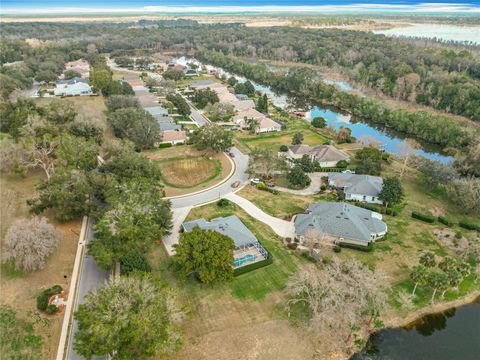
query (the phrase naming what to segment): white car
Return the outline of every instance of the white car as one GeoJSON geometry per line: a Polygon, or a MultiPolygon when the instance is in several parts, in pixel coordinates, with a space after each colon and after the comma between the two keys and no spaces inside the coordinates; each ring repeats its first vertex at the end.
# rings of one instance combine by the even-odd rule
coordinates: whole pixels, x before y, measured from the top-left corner
{"type": "Polygon", "coordinates": [[[256,185],[260,183],[264,183],[263,179],[257,178],[252,178],[251,180],[250,178],[250,182],[252,185],[256,185]]]}
{"type": "Polygon", "coordinates": [[[355,174],[355,172],[356,171],[352,170],[347,169],[347,170],[342,171],[342,173],[349,174],[355,174]]]}

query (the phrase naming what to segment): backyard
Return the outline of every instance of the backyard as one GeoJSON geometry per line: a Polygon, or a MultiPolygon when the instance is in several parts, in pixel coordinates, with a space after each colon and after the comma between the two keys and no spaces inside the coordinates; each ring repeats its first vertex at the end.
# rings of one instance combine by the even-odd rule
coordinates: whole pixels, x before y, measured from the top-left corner
{"type": "Polygon", "coordinates": [[[228,176],[232,169],[232,162],[222,153],[216,154],[209,158],[203,153],[195,149],[191,146],[186,146],[182,145],[163,149],[154,150],[146,153],[148,158],[154,161],[158,164],[165,190],[167,196],[175,196],[202,190],[207,188],[217,183],[228,176]]]}

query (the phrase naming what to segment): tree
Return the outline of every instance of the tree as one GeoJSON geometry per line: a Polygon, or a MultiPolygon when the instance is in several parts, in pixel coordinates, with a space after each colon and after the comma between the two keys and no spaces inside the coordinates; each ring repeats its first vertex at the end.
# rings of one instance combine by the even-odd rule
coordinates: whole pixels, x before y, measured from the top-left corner
{"type": "Polygon", "coordinates": [[[169,69],[162,74],[162,77],[167,80],[171,80],[176,81],[183,80],[185,77],[185,75],[183,71],[173,70],[169,69]]]}
{"type": "Polygon", "coordinates": [[[210,88],[206,88],[206,89],[195,90],[192,100],[196,105],[198,108],[203,109],[208,104],[214,104],[219,102],[219,98],[216,92],[210,88]]]}
{"type": "Polygon", "coordinates": [[[249,166],[247,172],[252,176],[258,175],[267,178],[271,178],[274,174],[284,170],[286,166],[284,159],[279,158],[275,150],[270,147],[264,146],[266,147],[259,147],[253,149],[249,156],[249,166]]]}
{"type": "Polygon", "coordinates": [[[56,78],[58,77],[56,73],[50,70],[40,70],[35,77],[35,80],[39,82],[43,82],[48,83],[53,82],[58,79],[56,78]]]}
{"type": "Polygon", "coordinates": [[[419,263],[427,268],[432,268],[436,266],[435,254],[431,252],[426,252],[422,254],[419,260],[419,263]]]}
{"type": "Polygon", "coordinates": [[[22,136],[22,129],[24,125],[26,125],[29,118],[34,116],[38,116],[41,111],[36,105],[34,101],[30,99],[27,100],[20,98],[15,102],[8,101],[0,105],[0,130],[3,132],[8,132],[16,141],[22,136]]]}
{"type": "Polygon", "coordinates": [[[325,128],[327,123],[325,119],[322,117],[318,116],[314,118],[311,121],[312,126],[316,128],[325,128]]]}
{"type": "Polygon", "coordinates": [[[227,82],[229,85],[230,86],[234,87],[238,82],[238,80],[234,77],[232,76],[228,78],[227,82]]]}
{"type": "Polygon", "coordinates": [[[108,159],[100,168],[101,172],[114,175],[119,181],[123,182],[127,180],[144,178],[158,181],[161,179],[159,169],[149,159],[144,156],[140,155],[132,150],[127,148],[127,144],[123,143],[112,145],[108,144],[107,148],[112,146],[112,150],[107,153],[108,159]]]}
{"type": "Polygon", "coordinates": [[[154,241],[161,240],[163,236],[169,234],[172,226],[172,218],[169,200],[164,200],[164,192],[162,186],[155,181],[140,178],[119,184],[112,189],[107,199],[109,208],[98,221],[94,228],[95,232],[95,239],[89,243],[89,253],[94,257],[97,264],[104,269],[109,269],[117,262],[122,260],[129,252],[138,250],[145,253],[154,241]]]}
{"type": "Polygon", "coordinates": [[[235,245],[232,239],[222,234],[212,230],[202,230],[196,226],[192,231],[181,234],[179,243],[175,249],[176,252],[172,259],[179,270],[182,277],[186,277],[193,274],[203,283],[210,283],[215,282],[228,281],[233,278],[233,252],[235,249],[235,245]]]}
{"type": "Polygon", "coordinates": [[[416,295],[415,294],[418,284],[425,285],[426,283],[427,268],[423,265],[418,265],[414,267],[413,268],[410,274],[411,281],[412,280],[415,284],[414,288],[412,292],[412,295],[416,295]]]}
{"type": "Polygon", "coordinates": [[[81,77],[81,74],[75,70],[69,69],[70,70],[66,70],[64,74],[64,78],[67,80],[72,79],[76,77],[81,77]]]}
{"type": "Polygon", "coordinates": [[[217,121],[227,121],[235,114],[235,109],[233,105],[229,103],[215,103],[213,104],[209,104],[204,108],[204,112],[207,117],[212,121],[216,122],[217,121]]]}
{"type": "Polygon", "coordinates": [[[250,97],[252,97],[255,93],[255,89],[252,83],[248,80],[244,83],[245,90],[245,94],[250,97]]]}
{"type": "Polygon", "coordinates": [[[250,133],[252,133],[252,134],[256,132],[260,124],[260,121],[256,118],[246,118],[246,116],[244,120],[250,133]]]}
{"type": "Polygon", "coordinates": [[[99,150],[97,144],[92,140],[86,140],[82,138],[70,135],[65,135],[60,138],[58,147],[55,150],[55,155],[58,161],[64,168],[68,168],[88,171],[96,168],[98,162],[97,157],[99,154],[99,150]]]}
{"type": "Polygon", "coordinates": [[[124,108],[130,108],[130,107],[134,108],[141,109],[141,106],[137,98],[133,96],[123,95],[114,95],[110,97],[106,100],[106,104],[108,111],[113,113],[117,110],[124,108]]]}
{"type": "Polygon", "coordinates": [[[169,94],[166,96],[166,100],[171,102],[176,108],[179,114],[183,115],[184,116],[189,116],[191,112],[190,108],[188,104],[181,94],[169,94]]]}
{"type": "Polygon", "coordinates": [[[106,185],[104,176],[93,171],[87,172],[76,170],[70,170],[62,169],[54,174],[49,181],[41,181],[37,188],[37,197],[27,200],[27,203],[30,207],[31,212],[38,214],[48,209],[55,209],[55,215],[58,220],[63,221],[68,221],[86,215],[100,212],[101,206],[96,199],[102,194],[106,185]]]}
{"type": "Polygon", "coordinates": [[[427,273],[427,285],[431,288],[433,289],[432,297],[431,298],[431,302],[433,303],[437,291],[439,290],[444,291],[447,287],[448,289],[449,280],[446,274],[442,272],[431,271],[427,273]]]}
{"type": "Polygon", "coordinates": [[[82,137],[86,140],[94,140],[97,144],[101,144],[103,140],[103,135],[105,130],[103,126],[94,120],[86,117],[84,118],[77,119],[69,125],[68,131],[73,135],[77,137],[82,137]]]}
{"type": "Polygon", "coordinates": [[[480,179],[472,176],[467,177],[455,179],[450,183],[446,187],[447,191],[447,195],[451,202],[456,205],[461,212],[475,214],[480,214],[480,179]]]}
{"type": "Polygon", "coordinates": [[[416,141],[413,139],[404,139],[406,140],[398,145],[400,155],[403,159],[403,161],[402,168],[400,174],[400,178],[402,178],[405,172],[409,162],[410,158],[416,154],[416,150],[420,148],[420,144],[416,141]]]}
{"type": "Polygon", "coordinates": [[[216,153],[226,151],[233,146],[232,139],[232,133],[227,131],[220,126],[214,124],[210,124],[201,127],[195,130],[191,136],[191,140],[197,149],[201,150],[205,150],[216,153]]]}
{"type": "Polygon", "coordinates": [[[159,353],[169,353],[179,348],[180,344],[180,333],[177,322],[181,314],[177,307],[175,297],[170,290],[159,286],[154,280],[148,277],[123,277],[116,281],[111,281],[85,296],[85,302],[80,305],[75,315],[78,325],[78,329],[75,335],[74,350],[89,360],[93,356],[107,356],[113,359],[146,359],[159,353]]]}
{"type": "Polygon", "coordinates": [[[42,169],[46,176],[48,183],[55,172],[56,165],[55,150],[58,144],[58,139],[48,134],[41,137],[37,137],[29,136],[23,141],[24,153],[21,160],[23,165],[27,168],[38,168],[42,169]]]}
{"type": "Polygon", "coordinates": [[[76,119],[77,113],[73,102],[67,100],[63,100],[53,99],[45,108],[45,116],[46,120],[52,123],[57,124],[63,124],[70,123],[76,119]]]}
{"type": "Polygon", "coordinates": [[[351,143],[353,139],[351,135],[351,129],[347,127],[343,126],[341,126],[338,131],[336,136],[336,140],[339,144],[344,143],[351,143]]]}
{"type": "Polygon", "coordinates": [[[371,147],[367,147],[359,150],[355,153],[355,158],[359,163],[356,168],[356,172],[360,174],[376,175],[380,175],[382,168],[382,152],[375,148],[371,147]]]}
{"type": "Polygon", "coordinates": [[[400,204],[404,196],[404,190],[399,178],[395,177],[388,177],[383,180],[383,184],[382,189],[378,197],[384,202],[386,209],[390,205],[395,205],[400,204]]]}
{"type": "Polygon", "coordinates": [[[292,145],[298,145],[303,143],[304,137],[303,133],[299,132],[298,132],[294,134],[292,138],[292,145]]]}
{"type": "Polygon", "coordinates": [[[122,138],[127,138],[135,144],[137,149],[142,149],[146,147],[151,147],[159,140],[160,134],[160,128],[158,122],[148,112],[130,107],[128,108],[121,108],[109,114],[108,121],[116,136],[122,138]]]}
{"type": "Polygon", "coordinates": [[[263,96],[260,96],[257,101],[256,106],[256,110],[262,113],[267,114],[268,114],[268,98],[266,94],[263,94],[263,96]]]}
{"type": "Polygon", "coordinates": [[[34,217],[30,219],[17,219],[10,227],[7,231],[5,237],[4,260],[11,261],[15,264],[16,269],[29,272],[39,270],[44,268],[46,260],[56,249],[60,240],[60,237],[54,226],[50,225],[44,217],[34,217]]]}
{"type": "Polygon", "coordinates": [[[304,171],[301,166],[297,165],[295,165],[290,171],[287,176],[289,183],[295,187],[299,188],[303,188],[307,187],[310,183],[311,181],[307,174],[304,171]]]}

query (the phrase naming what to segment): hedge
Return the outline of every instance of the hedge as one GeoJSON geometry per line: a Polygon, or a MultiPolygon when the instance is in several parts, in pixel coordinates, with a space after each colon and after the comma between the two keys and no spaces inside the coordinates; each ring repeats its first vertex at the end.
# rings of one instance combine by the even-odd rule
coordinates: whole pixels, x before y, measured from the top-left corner
{"type": "Polygon", "coordinates": [[[238,268],[234,269],[234,276],[238,276],[252,271],[269,265],[273,263],[273,258],[271,254],[269,252],[269,255],[267,259],[251,264],[238,268]]]}
{"type": "Polygon", "coordinates": [[[480,226],[469,222],[464,220],[463,220],[459,222],[459,226],[466,229],[470,230],[474,230],[478,232],[480,232],[480,226]]]}
{"type": "Polygon", "coordinates": [[[162,143],[157,147],[162,148],[167,148],[172,147],[172,144],[170,143],[162,143]]]}
{"type": "Polygon", "coordinates": [[[399,213],[399,211],[395,209],[388,207],[386,210],[384,206],[373,204],[358,202],[354,202],[355,205],[372,211],[393,216],[397,216],[399,213]]]}
{"type": "Polygon", "coordinates": [[[341,172],[345,170],[345,168],[341,168],[335,167],[333,168],[321,168],[321,172],[341,172]]]}
{"type": "Polygon", "coordinates": [[[263,183],[259,183],[255,185],[258,190],[266,191],[271,193],[275,195],[277,195],[279,193],[276,189],[269,187],[263,183]]]}
{"type": "Polygon", "coordinates": [[[435,218],[432,215],[428,214],[424,214],[417,212],[413,211],[411,215],[411,217],[428,223],[433,223],[435,222],[435,218]]]}
{"type": "Polygon", "coordinates": [[[37,299],[37,309],[43,311],[47,311],[48,305],[48,301],[51,296],[57,294],[58,294],[64,289],[59,285],[54,285],[54,286],[41,292],[38,296],[37,299]]]}
{"type": "Polygon", "coordinates": [[[438,218],[437,218],[439,222],[449,227],[452,227],[454,224],[452,220],[451,222],[451,220],[447,218],[442,216],[438,216],[438,218]]]}

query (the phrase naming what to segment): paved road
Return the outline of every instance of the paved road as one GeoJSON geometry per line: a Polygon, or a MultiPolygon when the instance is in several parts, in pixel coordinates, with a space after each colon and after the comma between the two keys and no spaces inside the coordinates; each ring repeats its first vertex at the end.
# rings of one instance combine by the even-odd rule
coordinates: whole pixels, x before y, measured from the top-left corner
{"type": "MultiPolygon", "coordinates": [[[[84,298],[87,293],[107,281],[109,277],[109,272],[99,268],[94,260],[91,256],[87,255],[85,250],[83,262],[80,274],[79,285],[76,296],[74,311],[78,309],[79,304],[84,303],[84,298]]],[[[73,349],[73,341],[78,325],[76,320],[74,318],[72,329],[68,342],[67,357],[68,360],[79,360],[84,358],[76,353],[73,349]]],[[[91,221],[89,220],[87,227],[86,244],[93,238],[93,230],[91,221]]],[[[104,357],[95,357],[92,359],[107,359],[104,357]]]]}
{"type": "Polygon", "coordinates": [[[216,200],[233,191],[234,190],[231,185],[237,181],[241,183],[248,181],[248,175],[245,173],[248,167],[248,156],[241,153],[235,146],[231,151],[235,156],[233,159],[235,163],[236,167],[235,171],[231,178],[222,184],[215,188],[198,194],[172,199],[172,208],[179,208],[195,206],[216,200]]]}
{"type": "Polygon", "coordinates": [[[190,108],[191,112],[190,117],[191,115],[192,120],[196,122],[199,126],[203,126],[208,123],[209,123],[209,120],[203,115],[186,99],[187,102],[190,108]]]}

